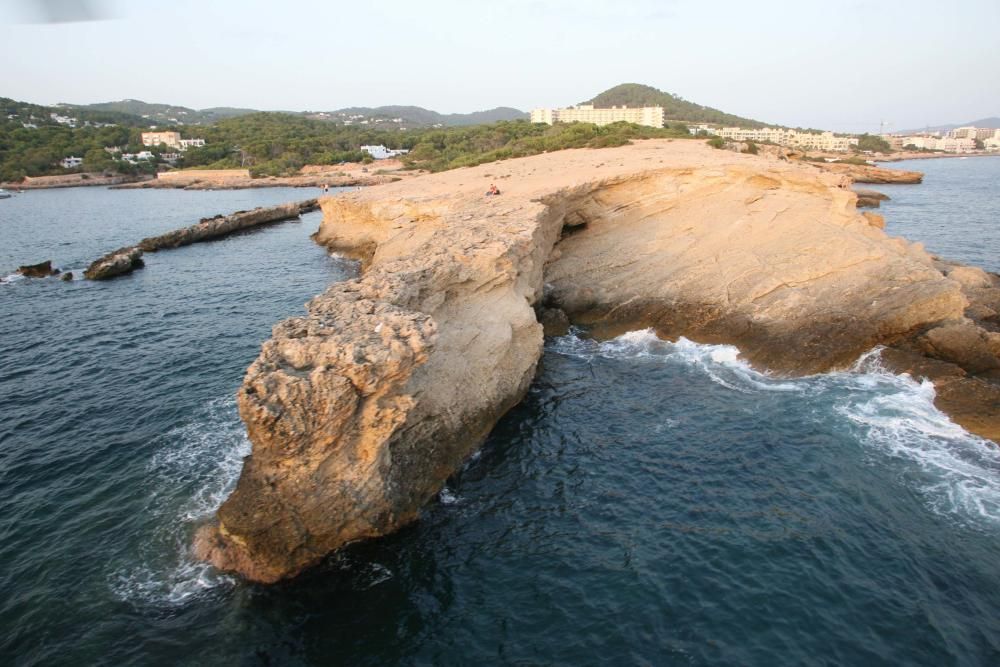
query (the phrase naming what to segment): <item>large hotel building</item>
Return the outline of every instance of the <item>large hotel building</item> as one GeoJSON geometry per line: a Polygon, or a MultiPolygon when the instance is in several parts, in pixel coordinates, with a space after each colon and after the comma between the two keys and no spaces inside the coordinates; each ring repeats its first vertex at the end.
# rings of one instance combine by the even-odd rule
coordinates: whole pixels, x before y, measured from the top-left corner
{"type": "Polygon", "coordinates": [[[618,106],[607,108],[596,108],[592,105],[579,105],[574,107],[551,109],[553,108],[539,108],[531,111],[531,122],[547,124],[581,122],[602,125],[623,121],[651,127],[662,128],[664,124],[664,110],[661,106],[632,108],[624,106],[618,106]]]}

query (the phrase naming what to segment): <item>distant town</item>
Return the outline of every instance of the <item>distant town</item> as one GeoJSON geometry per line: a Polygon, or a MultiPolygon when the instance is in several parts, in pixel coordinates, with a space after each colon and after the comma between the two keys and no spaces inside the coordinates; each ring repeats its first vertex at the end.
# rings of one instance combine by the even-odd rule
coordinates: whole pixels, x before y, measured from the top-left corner
{"type": "MultiPolygon", "coordinates": [[[[761,128],[727,127],[703,123],[687,125],[691,135],[716,136],[733,141],[769,143],[805,150],[844,152],[858,149],[860,137],[856,135],[838,134],[828,131],[808,131],[769,127],[761,128]]],[[[883,134],[875,135],[883,141],[888,149],[898,151],[904,150],[933,151],[957,154],[1000,151],[1000,129],[966,126],[943,132],[929,132],[909,135],[883,134]]],[[[564,108],[537,108],[530,111],[531,122],[547,124],[581,122],[604,125],[616,122],[628,122],[661,129],[666,123],[664,108],[659,106],[639,107],[615,106],[608,108],[599,108],[592,105],[578,105],[564,108]]]]}

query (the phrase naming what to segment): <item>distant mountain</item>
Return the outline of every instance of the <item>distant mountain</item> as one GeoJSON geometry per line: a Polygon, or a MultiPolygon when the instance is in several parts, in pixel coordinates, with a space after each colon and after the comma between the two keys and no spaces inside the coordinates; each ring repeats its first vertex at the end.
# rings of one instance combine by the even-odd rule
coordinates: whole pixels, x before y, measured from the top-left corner
{"type": "Polygon", "coordinates": [[[894,131],[893,134],[910,134],[923,132],[927,131],[932,132],[944,132],[961,127],[973,126],[976,127],[1000,129],[1000,117],[989,117],[965,123],[923,127],[914,129],[894,131]]]}
{"type": "Polygon", "coordinates": [[[138,115],[116,110],[96,109],[63,105],[52,106],[40,105],[0,97],[0,112],[6,121],[21,124],[26,123],[38,126],[69,124],[66,118],[76,119],[76,124],[81,125],[90,123],[111,124],[129,127],[148,127],[152,122],[138,115]],[[64,122],[57,121],[51,115],[61,116],[64,122]]]}
{"type": "Polygon", "coordinates": [[[175,124],[194,125],[202,125],[212,123],[222,119],[253,113],[257,110],[248,109],[221,107],[200,110],[174,105],[158,103],[147,103],[139,100],[125,99],[125,100],[84,105],[64,104],[58,106],[65,108],[123,113],[143,118],[155,124],[171,125],[175,124]]]}
{"type": "Polygon", "coordinates": [[[350,107],[328,112],[307,113],[310,117],[337,122],[351,121],[355,123],[365,120],[369,122],[395,122],[406,127],[421,127],[438,125],[447,126],[459,126],[489,123],[505,120],[528,119],[528,113],[509,107],[498,107],[493,109],[463,114],[459,113],[445,114],[415,106],[405,106],[391,105],[376,107],[350,107]]]}
{"type": "Polygon", "coordinates": [[[769,125],[759,121],[741,117],[691,102],[671,93],[664,92],[650,86],[632,83],[618,85],[603,92],[582,104],[592,104],[597,107],[627,106],[631,107],[652,106],[664,106],[666,119],[698,123],[711,123],[731,126],[752,127],[765,127],[769,125]]]}
{"type": "MultiPolygon", "coordinates": [[[[445,114],[415,106],[351,107],[328,112],[285,112],[298,113],[310,118],[335,122],[351,121],[353,125],[366,120],[368,124],[388,122],[395,122],[403,127],[452,126],[481,124],[505,120],[526,119],[529,115],[517,109],[503,107],[464,114],[445,114]]],[[[84,105],[62,104],[59,108],[121,113],[144,119],[150,123],[165,125],[206,125],[225,119],[259,112],[253,109],[224,107],[207,108],[199,110],[170,104],[150,103],[132,99],[84,105]]]]}

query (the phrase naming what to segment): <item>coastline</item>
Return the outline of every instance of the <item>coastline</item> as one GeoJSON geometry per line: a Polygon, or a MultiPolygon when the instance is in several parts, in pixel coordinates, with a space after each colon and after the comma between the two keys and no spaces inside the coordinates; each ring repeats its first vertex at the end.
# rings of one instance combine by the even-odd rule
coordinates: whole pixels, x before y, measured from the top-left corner
{"type": "Polygon", "coordinates": [[[246,376],[237,401],[253,447],[236,489],[195,538],[195,554],[220,568],[263,583],[292,577],[344,544],[392,532],[411,521],[507,411],[519,403],[535,374],[545,333],[556,335],[572,322],[600,340],[649,327],[662,339],[737,346],[743,359],[757,367],[793,377],[848,367],[877,345],[892,349],[889,366],[939,383],[938,407],[982,437],[1000,438],[999,389],[978,363],[994,340],[977,325],[1000,295],[1000,280],[972,267],[936,262],[920,245],[887,236],[873,219],[858,212],[849,177],[774,158],[717,151],[697,143],[650,140],[619,148],[567,150],[430,175],[413,182],[322,199],[324,220],[314,239],[329,250],[362,260],[361,277],[334,284],[307,304],[308,315],[279,322],[246,376]],[[502,196],[483,197],[484,183],[499,182],[502,196]]]}
{"type": "Polygon", "coordinates": [[[98,172],[36,177],[26,177],[23,183],[0,183],[0,187],[12,191],[80,187],[107,187],[111,189],[175,189],[198,190],[229,190],[284,187],[309,188],[364,187],[389,183],[412,177],[423,172],[406,170],[400,160],[384,160],[372,164],[350,163],[335,166],[319,165],[306,165],[296,175],[251,177],[247,169],[192,169],[161,172],[156,175],[131,176],[121,175],[107,176],[98,172]]]}

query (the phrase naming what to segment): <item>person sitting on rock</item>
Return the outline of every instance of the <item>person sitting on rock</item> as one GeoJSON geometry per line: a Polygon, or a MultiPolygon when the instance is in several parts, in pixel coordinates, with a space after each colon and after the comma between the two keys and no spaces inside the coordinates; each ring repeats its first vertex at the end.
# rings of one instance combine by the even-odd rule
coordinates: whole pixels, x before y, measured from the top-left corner
{"type": "Polygon", "coordinates": [[[486,193],[486,197],[487,196],[501,195],[499,190],[496,186],[495,184],[491,184],[489,189],[486,193]]]}

